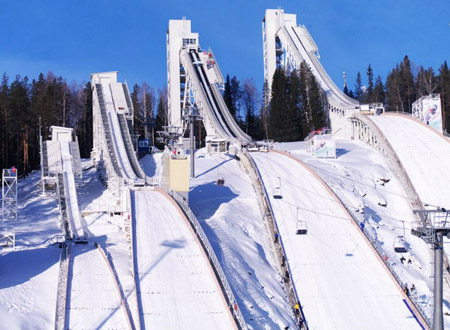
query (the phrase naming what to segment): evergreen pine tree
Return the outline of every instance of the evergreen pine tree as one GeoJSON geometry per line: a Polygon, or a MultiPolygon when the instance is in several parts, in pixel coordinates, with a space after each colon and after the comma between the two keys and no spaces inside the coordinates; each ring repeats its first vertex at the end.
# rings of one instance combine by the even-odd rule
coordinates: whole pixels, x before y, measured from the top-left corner
{"type": "Polygon", "coordinates": [[[445,130],[446,129],[448,133],[450,130],[450,71],[446,61],[445,61],[443,65],[439,68],[438,90],[440,94],[443,118],[443,125],[445,130]]]}
{"type": "Polygon", "coordinates": [[[91,84],[89,81],[84,87],[82,91],[81,98],[81,102],[82,112],[80,120],[77,126],[77,133],[79,144],[80,151],[80,155],[82,158],[86,158],[90,157],[90,152],[92,151],[93,143],[93,108],[92,91],[91,84]]]}
{"type": "Polygon", "coordinates": [[[142,111],[141,104],[139,98],[141,88],[140,88],[138,84],[134,84],[133,87],[132,91],[130,95],[132,104],[134,111],[133,117],[134,119],[134,135],[139,137],[143,136],[144,130],[143,131],[142,119],[140,115],[142,111]]]}
{"type": "Polygon", "coordinates": [[[285,127],[286,121],[286,106],[287,95],[286,91],[287,81],[285,73],[282,68],[277,68],[273,76],[272,87],[271,91],[272,95],[270,104],[269,117],[269,138],[275,141],[283,141],[283,131],[285,127]]]}
{"type": "Polygon", "coordinates": [[[9,140],[8,138],[10,129],[10,123],[9,114],[10,116],[9,107],[9,85],[8,83],[9,77],[3,72],[1,85],[0,90],[0,140],[1,138],[0,147],[0,168],[6,168],[9,163],[9,140]]]}
{"type": "Polygon", "coordinates": [[[309,73],[309,69],[307,64],[303,61],[300,66],[299,77],[301,82],[300,87],[301,115],[300,113],[301,119],[301,126],[303,135],[303,139],[307,137],[311,132],[314,128],[312,117],[312,112],[309,94],[310,94],[309,73]]]}
{"type": "Polygon", "coordinates": [[[385,104],[385,93],[383,84],[381,76],[377,76],[374,87],[372,99],[372,102],[381,103],[385,104]]]}
{"type": "Polygon", "coordinates": [[[28,81],[27,77],[22,79],[19,75],[17,75],[15,81],[11,83],[9,96],[10,116],[11,122],[18,126],[9,136],[10,155],[15,155],[11,160],[10,156],[8,167],[14,165],[19,169],[19,173],[22,175],[28,172],[28,153],[29,141],[28,141],[30,125],[32,120],[29,107],[28,88],[28,81]]]}
{"type": "Polygon", "coordinates": [[[370,64],[369,65],[366,72],[367,74],[368,84],[366,93],[365,98],[365,102],[370,103],[374,102],[373,97],[374,86],[374,82],[373,79],[374,79],[373,75],[373,71],[370,64]]]}
{"type": "Polygon", "coordinates": [[[283,139],[286,141],[298,141],[303,138],[303,134],[300,117],[301,113],[301,82],[297,70],[292,70],[288,78],[287,94],[288,98],[288,102],[286,112],[286,123],[284,131],[285,138],[283,139]]]}
{"type": "Polygon", "coordinates": [[[327,117],[325,112],[324,101],[322,90],[314,75],[310,71],[309,80],[309,99],[312,115],[312,119],[313,125],[316,130],[327,126],[327,117]]]}
{"type": "Polygon", "coordinates": [[[229,111],[233,118],[237,117],[236,116],[236,109],[235,109],[232,96],[230,78],[228,74],[227,73],[224,89],[224,94],[223,96],[225,104],[226,104],[229,111]]]}
{"type": "Polygon", "coordinates": [[[355,83],[354,94],[354,98],[360,102],[364,101],[363,100],[363,89],[360,71],[359,73],[358,71],[357,76],[355,83]]]}
{"type": "Polygon", "coordinates": [[[414,76],[412,72],[412,65],[408,57],[409,56],[405,56],[400,66],[400,93],[402,97],[403,111],[408,112],[412,112],[412,104],[417,98],[415,90],[414,80],[414,76]]]}

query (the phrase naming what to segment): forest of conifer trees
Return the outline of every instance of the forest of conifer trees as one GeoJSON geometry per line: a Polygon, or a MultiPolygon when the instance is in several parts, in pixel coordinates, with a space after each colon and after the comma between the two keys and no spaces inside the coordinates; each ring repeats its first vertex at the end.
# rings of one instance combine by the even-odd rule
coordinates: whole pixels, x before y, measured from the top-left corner
{"type": "MultiPolygon", "coordinates": [[[[17,76],[13,80],[4,72],[0,86],[0,168],[16,166],[21,176],[39,168],[39,129],[41,128],[43,138],[48,139],[49,129],[51,125],[65,126],[74,128],[79,140],[81,157],[89,157],[92,146],[92,93],[90,83],[68,83],[64,78],[49,72],[31,80],[17,76]]],[[[311,131],[327,126],[326,98],[309,67],[304,62],[299,69],[288,73],[278,68],[271,83],[271,96],[267,95],[268,83],[266,81],[260,93],[253,79],[245,79],[242,83],[235,75],[231,78],[227,74],[224,86],[223,97],[232,115],[243,130],[256,140],[267,138],[277,141],[295,141],[304,139],[311,131]]],[[[371,64],[367,68],[364,77],[358,73],[352,90],[347,85],[343,87],[343,92],[363,103],[381,102],[385,105],[386,111],[411,112],[411,105],[419,97],[433,93],[441,94],[444,127],[447,131],[450,127],[450,71],[445,61],[436,72],[430,67],[416,66],[406,55],[388,74],[384,83],[380,75],[375,76],[371,64]]],[[[131,94],[134,110],[135,131],[133,135],[149,138],[157,144],[155,133],[167,124],[167,92],[165,88],[156,90],[145,83],[132,86],[131,94]]],[[[204,138],[205,134],[200,126],[196,133],[204,138]]]]}

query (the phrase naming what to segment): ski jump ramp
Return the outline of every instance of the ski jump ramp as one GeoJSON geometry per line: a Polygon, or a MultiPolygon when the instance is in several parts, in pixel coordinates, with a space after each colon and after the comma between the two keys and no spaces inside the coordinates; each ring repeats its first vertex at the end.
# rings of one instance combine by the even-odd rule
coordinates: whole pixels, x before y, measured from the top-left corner
{"type": "Polygon", "coordinates": [[[299,162],[281,154],[271,152],[267,154],[257,153],[252,154],[261,176],[274,214],[280,238],[285,250],[292,277],[309,329],[422,329],[406,304],[405,296],[376,256],[369,243],[364,240],[363,235],[340,203],[320,180],[315,175],[299,162]],[[297,234],[299,220],[307,225],[307,235],[297,234]],[[277,187],[281,188],[282,198],[274,198],[274,192],[277,187]]]}
{"type": "Polygon", "coordinates": [[[218,64],[211,50],[201,50],[198,38],[198,33],[191,32],[191,20],[170,20],[167,36],[168,94],[169,116],[169,125],[183,127],[183,133],[187,123],[183,119],[183,109],[191,107],[195,105],[203,119],[207,135],[206,139],[225,139],[235,145],[247,144],[252,138],[242,131],[231,115],[224,101],[220,91],[224,83],[218,64]]]}
{"type": "Polygon", "coordinates": [[[367,116],[380,129],[384,136],[392,146],[401,162],[402,166],[408,175],[422,203],[432,206],[450,209],[450,174],[448,170],[448,165],[450,162],[450,140],[430,127],[409,116],[385,113],[383,116],[367,116]]]}
{"type": "Polygon", "coordinates": [[[93,94],[93,117],[94,143],[91,157],[94,161],[97,167],[106,172],[104,175],[110,187],[118,187],[124,184],[141,186],[145,184],[145,176],[139,164],[135,154],[131,137],[129,131],[129,126],[131,126],[133,121],[133,109],[127,84],[117,82],[117,71],[113,72],[95,73],[91,75],[93,94]]]}
{"type": "Polygon", "coordinates": [[[185,217],[163,193],[148,190],[132,191],[132,200],[135,240],[135,270],[140,309],[140,322],[143,329],[237,329],[236,325],[212,268],[203,249],[185,217]]]}
{"type": "Polygon", "coordinates": [[[335,137],[350,138],[351,132],[351,125],[348,118],[352,117],[355,112],[359,112],[362,108],[373,111],[383,111],[384,108],[382,104],[373,104],[361,105],[358,101],[351,98],[344,94],[335,84],[326,72],[319,60],[320,59],[318,48],[307,29],[305,25],[297,25],[297,18],[295,14],[286,14],[283,9],[270,9],[266,11],[262,24],[264,51],[264,72],[265,80],[268,85],[268,90],[269,96],[274,73],[277,67],[282,67],[288,73],[294,70],[298,70],[303,60],[308,66],[321,87],[327,98],[328,107],[332,132],[335,137]]]}

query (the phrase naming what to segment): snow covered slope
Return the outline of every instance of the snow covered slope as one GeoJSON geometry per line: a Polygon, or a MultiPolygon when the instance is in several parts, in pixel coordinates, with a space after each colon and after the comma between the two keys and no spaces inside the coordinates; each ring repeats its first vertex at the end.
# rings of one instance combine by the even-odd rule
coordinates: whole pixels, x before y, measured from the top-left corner
{"type": "Polygon", "coordinates": [[[223,296],[219,285],[203,251],[194,236],[189,224],[179,213],[172,203],[162,193],[148,190],[132,192],[133,212],[133,221],[135,221],[135,235],[137,270],[137,287],[141,313],[141,327],[151,329],[231,329],[235,328],[234,322],[223,296]]]}
{"type": "Polygon", "coordinates": [[[422,202],[430,205],[444,207],[450,210],[450,173],[448,169],[450,162],[450,140],[424,124],[419,122],[408,116],[389,114],[391,115],[373,116],[369,117],[380,129],[395,150],[402,164],[409,176],[422,202]]]}
{"type": "Polygon", "coordinates": [[[199,220],[211,243],[237,299],[248,326],[254,329],[276,329],[295,325],[290,306],[283,288],[270,240],[272,240],[267,231],[252,182],[249,176],[240,165],[238,161],[227,155],[221,154],[207,154],[205,148],[195,152],[196,178],[192,179],[190,185],[189,200],[191,208],[199,220]],[[216,182],[219,175],[225,180],[224,186],[218,186],[216,182]]]}
{"type": "Polygon", "coordinates": [[[16,233],[16,249],[8,248],[0,250],[0,328],[9,330],[30,329],[50,329],[54,328],[56,302],[58,279],[60,249],[54,246],[47,246],[47,241],[58,234],[62,234],[58,218],[59,214],[57,201],[54,197],[44,196],[39,196],[38,184],[40,179],[40,172],[36,171],[24,179],[18,181],[19,210],[17,221],[10,224],[16,233]]]}
{"type": "Polygon", "coordinates": [[[420,329],[419,325],[405,304],[403,295],[381,264],[359,230],[330,193],[312,173],[295,161],[283,155],[272,153],[266,154],[256,153],[252,155],[260,171],[267,190],[287,256],[292,275],[310,329],[420,329]],[[298,218],[309,226],[307,235],[296,235],[298,218]],[[273,199],[273,192],[281,179],[282,199],[273,199]]]}
{"type": "Polygon", "coordinates": [[[66,324],[69,324],[69,329],[98,329],[102,328],[113,329],[128,329],[128,325],[125,316],[124,311],[121,307],[120,297],[115,287],[111,272],[108,269],[99,251],[91,245],[74,245],[72,249],[73,258],[72,273],[69,285],[70,290],[66,324]]]}

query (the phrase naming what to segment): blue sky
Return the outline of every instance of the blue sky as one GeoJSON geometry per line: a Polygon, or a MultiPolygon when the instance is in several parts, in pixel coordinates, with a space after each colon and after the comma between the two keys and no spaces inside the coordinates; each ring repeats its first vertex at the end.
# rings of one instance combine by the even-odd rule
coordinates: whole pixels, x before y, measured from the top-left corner
{"type": "Polygon", "coordinates": [[[339,87],[343,85],[342,72],[346,70],[351,88],[358,71],[365,72],[368,64],[372,65],[375,75],[386,76],[389,70],[407,54],[414,63],[432,67],[436,70],[445,60],[450,61],[450,0],[397,0],[365,1],[344,0],[302,1],[224,0],[220,1],[138,0],[87,0],[68,1],[0,0],[0,73],[6,72],[12,80],[16,74],[36,78],[40,72],[52,71],[70,81],[88,81],[92,72],[118,70],[120,81],[126,80],[131,84],[145,81],[156,88],[166,85],[166,55],[165,36],[169,19],[180,19],[184,16],[192,21],[192,31],[200,33],[200,43],[203,48],[212,47],[223,74],[235,75],[241,80],[252,77],[261,89],[263,80],[263,59],[261,23],[265,9],[281,7],[288,13],[296,13],[298,23],[306,25],[319,48],[322,64],[339,87]]]}

